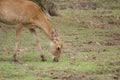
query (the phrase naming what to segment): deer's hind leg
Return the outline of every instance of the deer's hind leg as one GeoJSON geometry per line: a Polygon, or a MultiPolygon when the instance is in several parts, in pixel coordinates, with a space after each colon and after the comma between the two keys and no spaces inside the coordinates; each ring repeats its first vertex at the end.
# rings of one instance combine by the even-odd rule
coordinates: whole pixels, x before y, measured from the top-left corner
{"type": "Polygon", "coordinates": [[[13,56],[14,60],[14,61],[18,61],[16,57],[17,55],[18,48],[20,37],[21,32],[24,26],[22,24],[18,24],[16,27],[16,39],[14,52],[13,56]]]}

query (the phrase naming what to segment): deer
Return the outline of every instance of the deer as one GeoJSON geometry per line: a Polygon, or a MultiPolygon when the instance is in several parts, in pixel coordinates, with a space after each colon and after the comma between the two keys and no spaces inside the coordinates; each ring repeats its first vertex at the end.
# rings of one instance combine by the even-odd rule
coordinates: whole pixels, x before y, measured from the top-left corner
{"type": "Polygon", "coordinates": [[[24,29],[22,28],[26,28],[33,34],[33,38],[34,37],[37,44],[39,53],[40,53],[41,61],[46,61],[43,50],[42,49],[41,45],[39,41],[38,33],[37,33],[36,29],[42,30],[45,34],[49,40],[50,44],[50,50],[52,54],[52,59],[54,62],[58,62],[59,61],[62,48],[62,42],[59,36],[58,35],[58,31],[57,33],[56,29],[53,29],[50,24],[45,15],[42,11],[40,7],[38,5],[31,1],[27,0],[0,0],[0,22],[7,24],[8,24],[16,25],[16,30],[15,47],[13,53],[13,57],[14,61],[18,61],[16,57],[17,57],[17,55],[19,44],[20,39],[22,30],[24,29]]]}

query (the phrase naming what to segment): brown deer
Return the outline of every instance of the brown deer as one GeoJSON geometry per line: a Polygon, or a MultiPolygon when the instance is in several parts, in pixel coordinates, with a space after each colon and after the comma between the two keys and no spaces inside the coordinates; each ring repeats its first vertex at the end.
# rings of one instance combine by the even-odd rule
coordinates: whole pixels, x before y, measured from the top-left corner
{"type": "Polygon", "coordinates": [[[47,60],[44,57],[44,56],[41,46],[39,42],[39,40],[36,30],[36,28],[42,29],[47,36],[50,41],[51,45],[50,44],[53,57],[52,56],[53,60],[54,61],[58,62],[58,60],[59,60],[62,47],[62,43],[60,39],[56,30],[51,28],[51,27],[45,16],[39,7],[34,3],[28,0],[0,0],[0,22],[3,22],[4,23],[17,25],[16,28],[16,40],[14,52],[13,57],[14,57],[14,61],[17,61],[16,55],[17,55],[19,41],[20,39],[20,34],[23,28],[24,27],[25,27],[30,30],[30,31],[33,35],[36,40],[40,54],[41,60],[43,61],[47,60]]]}

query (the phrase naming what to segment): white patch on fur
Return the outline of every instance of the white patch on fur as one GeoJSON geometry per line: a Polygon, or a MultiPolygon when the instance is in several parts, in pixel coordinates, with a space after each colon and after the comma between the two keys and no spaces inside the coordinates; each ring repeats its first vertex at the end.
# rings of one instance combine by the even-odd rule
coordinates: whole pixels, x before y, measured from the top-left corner
{"type": "Polygon", "coordinates": [[[52,59],[53,61],[55,57],[55,56],[53,54],[52,59]]]}
{"type": "Polygon", "coordinates": [[[52,53],[54,49],[54,47],[53,49],[54,43],[52,41],[50,44],[50,49],[52,53]]]}

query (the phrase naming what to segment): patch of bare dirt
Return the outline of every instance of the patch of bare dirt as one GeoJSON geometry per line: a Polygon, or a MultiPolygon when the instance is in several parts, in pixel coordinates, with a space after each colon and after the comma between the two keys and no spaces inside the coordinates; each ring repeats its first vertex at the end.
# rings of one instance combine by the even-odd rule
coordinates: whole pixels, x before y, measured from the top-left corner
{"type": "Polygon", "coordinates": [[[104,11],[98,11],[93,13],[93,16],[90,17],[94,19],[91,21],[81,21],[80,24],[81,24],[88,28],[92,28],[95,29],[93,28],[104,29],[109,29],[120,28],[120,24],[119,19],[120,21],[120,15],[114,15],[112,11],[108,11],[102,10],[104,11]]]}
{"type": "MultiPolygon", "coordinates": [[[[90,76],[97,75],[95,76],[100,75],[107,75],[103,78],[107,79],[118,80],[120,79],[119,75],[120,77],[120,69],[117,69],[109,71],[105,70],[101,70],[96,72],[80,72],[77,74],[72,76],[64,77],[63,76],[62,80],[99,80],[98,77],[93,78],[90,76]],[[109,73],[113,74],[115,75],[110,75],[112,76],[106,74],[111,74],[109,73]]],[[[119,65],[119,62],[114,62],[116,63],[112,63],[112,65],[115,65],[113,66],[118,65],[119,65]]],[[[110,64],[110,65],[111,65],[111,64],[110,64]]]]}
{"type": "Polygon", "coordinates": [[[45,77],[49,77],[53,80],[56,79],[54,80],[58,79],[63,80],[68,80],[66,78],[70,77],[68,76],[73,76],[71,74],[75,75],[74,74],[72,71],[68,70],[48,70],[50,71],[45,70],[41,70],[41,71],[33,75],[36,77],[40,78],[40,79],[45,77]],[[43,73],[45,74],[40,74],[43,73]]]}
{"type": "Polygon", "coordinates": [[[115,33],[106,35],[105,36],[115,40],[120,40],[120,34],[118,33],[115,33]]]}
{"type": "Polygon", "coordinates": [[[112,62],[108,64],[114,66],[119,66],[120,65],[120,61],[116,62],[112,62]]]}
{"type": "Polygon", "coordinates": [[[72,75],[67,77],[63,77],[62,80],[90,80],[87,74],[83,72],[80,72],[79,74],[72,76],[72,75]]]}
{"type": "Polygon", "coordinates": [[[106,40],[108,41],[99,42],[103,45],[109,46],[120,45],[120,41],[118,40],[106,40]]]}
{"type": "MultiPolygon", "coordinates": [[[[115,69],[110,71],[102,70],[95,72],[95,74],[99,74],[110,73],[111,72],[112,73],[119,74],[120,76],[120,69],[115,69]]],[[[120,61],[116,61],[118,62],[111,62],[107,64],[111,67],[112,66],[119,66],[120,65],[120,61]]],[[[102,66],[101,64],[100,66],[102,66]]]]}
{"type": "Polygon", "coordinates": [[[94,28],[103,29],[108,29],[119,28],[120,24],[120,23],[114,22],[110,21],[112,22],[108,22],[104,21],[105,22],[101,21],[81,21],[80,23],[88,28],[91,28],[96,29],[94,28]]]}
{"type": "Polygon", "coordinates": [[[95,9],[100,8],[100,5],[95,2],[91,0],[79,1],[81,0],[72,1],[74,0],[56,0],[58,1],[54,0],[54,2],[61,3],[65,3],[61,5],[60,4],[60,8],[61,10],[66,9],[75,9],[82,10],[95,9]],[[71,3],[73,4],[70,4],[71,3]],[[66,4],[68,5],[65,5],[66,4]]]}
{"type": "Polygon", "coordinates": [[[112,46],[116,45],[120,45],[120,34],[118,34],[114,33],[114,34],[105,35],[105,36],[110,38],[110,40],[108,40],[100,42],[101,45],[112,46]]]}
{"type": "MultiPolygon", "coordinates": [[[[104,78],[105,79],[109,80],[110,79],[115,80],[119,80],[120,79],[119,75],[120,77],[119,73],[120,75],[120,70],[118,69],[111,71],[106,71],[102,70],[104,71],[99,71],[95,73],[92,74],[95,75],[106,75],[104,78]],[[110,76],[108,75],[105,74],[107,74],[115,74],[110,76]]],[[[91,79],[94,80],[98,80],[98,78],[93,78],[95,79],[91,79]]]]}
{"type": "MultiPolygon", "coordinates": [[[[117,69],[109,71],[105,70],[101,70],[96,72],[79,72],[78,74],[72,75],[66,77],[62,77],[62,80],[99,80],[98,77],[93,78],[90,76],[97,75],[95,76],[100,75],[107,75],[103,78],[107,79],[118,80],[120,79],[119,75],[120,77],[120,69],[117,69]],[[111,74],[109,73],[113,74],[115,74],[110,76],[106,74],[111,74]]],[[[111,63],[109,64],[115,66],[120,64],[120,62],[113,62],[115,63],[111,63]]]]}
{"type": "Polygon", "coordinates": [[[43,70],[39,73],[34,74],[34,76],[40,78],[40,79],[45,77],[49,77],[53,80],[59,79],[62,80],[89,80],[88,73],[82,72],[77,73],[79,74],[75,74],[69,70],[53,70],[47,71],[43,70]],[[40,74],[43,72],[43,73],[47,73],[43,75],[44,74],[40,74]]]}
{"type": "Polygon", "coordinates": [[[119,80],[120,79],[119,75],[120,77],[120,69],[114,69],[116,70],[109,71],[103,70],[96,72],[92,73],[95,74],[102,75],[102,74],[106,75],[104,74],[115,74],[110,76],[109,75],[105,76],[106,80],[108,78],[114,80],[119,80]]]}

